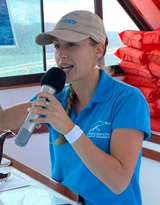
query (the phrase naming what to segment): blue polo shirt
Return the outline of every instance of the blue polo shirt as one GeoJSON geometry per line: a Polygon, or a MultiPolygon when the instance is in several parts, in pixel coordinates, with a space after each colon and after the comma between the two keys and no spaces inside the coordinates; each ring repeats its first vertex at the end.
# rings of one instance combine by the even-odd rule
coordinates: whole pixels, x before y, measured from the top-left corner
{"type": "MultiPolygon", "coordinates": [[[[71,113],[71,118],[74,123],[78,125],[94,144],[108,154],[110,154],[110,143],[112,131],[117,128],[131,128],[140,130],[144,132],[144,140],[147,140],[150,136],[150,127],[149,108],[147,103],[140,91],[136,88],[116,80],[105,73],[105,71],[101,70],[101,77],[94,94],[92,98],[85,108],[79,112],[77,117],[74,106],[72,106],[71,113]]],[[[138,205],[142,205],[141,193],[139,183],[139,176],[142,152],[141,151],[131,181],[125,191],[119,195],[115,195],[112,191],[97,178],[90,171],[84,164],[74,150],[70,144],[67,142],[62,145],[58,145],[50,144],[50,153],[52,168],[52,178],[61,183],[83,197],[85,201],[85,205],[138,205]]],[[[67,101],[69,94],[69,89],[70,85],[67,85],[60,94],[55,95],[57,99],[61,102],[63,107],[67,108],[67,101]]],[[[50,131],[49,134],[50,142],[54,143],[60,134],[49,125],[48,126],[50,131]]],[[[88,151],[89,153],[89,146],[88,151]]]]}

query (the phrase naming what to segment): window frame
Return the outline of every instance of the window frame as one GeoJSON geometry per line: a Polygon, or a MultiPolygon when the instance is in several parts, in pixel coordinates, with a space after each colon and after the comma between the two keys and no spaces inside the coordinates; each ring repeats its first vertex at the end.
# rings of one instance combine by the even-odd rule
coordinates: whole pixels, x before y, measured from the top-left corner
{"type": "MultiPolygon", "coordinates": [[[[24,75],[12,76],[4,77],[0,77],[0,90],[3,89],[9,89],[13,87],[22,87],[31,86],[39,84],[41,78],[44,74],[47,69],[46,60],[46,50],[45,46],[42,46],[43,58],[43,64],[44,72],[33,74],[24,75]]],[[[94,0],[94,6],[96,15],[97,13],[102,19],[102,0],[94,0]]],[[[44,32],[44,9],[43,4],[44,6],[43,0],[40,0],[41,22],[42,32],[44,32]]]]}
{"type": "MultiPolygon", "coordinates": [[[[138,12],[130,1],[126,0],[117,0],[119,3],[130,17],[135,23],[140,30],[148,31],[152,31],[154,29],[148,25],[143,18],[138,12]]],[[[160,5],[159,4],[157,5],[154,0],[153,2],[159,9],[160,5]]]]}
{"type": "MultiPolygon", "coordinates": [[[[34,74],[22,75],[14,76],[0,77],[0,90],[8,88],[9,89],[13,87],[26,87],[26,85],[31,86],[39,84],[40,82],[41,77],[43,76],[46,70],[46,58],[45,51],[45,47],[44,45],[42,49],[43,55],[43,64],[44,72],[34,74]]],[[[42,33],[44,30],[44,15],[43,4],[43,0],[40,0],[40,5],[41,17],[41,21],[42,33]]]]}

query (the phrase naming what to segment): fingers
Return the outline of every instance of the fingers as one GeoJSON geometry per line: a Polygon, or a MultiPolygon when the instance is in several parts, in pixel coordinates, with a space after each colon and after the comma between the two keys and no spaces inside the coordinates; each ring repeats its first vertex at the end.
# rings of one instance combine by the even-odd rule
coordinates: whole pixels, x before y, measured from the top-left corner
{"type": "Polygon", "coordinates": [[[54,98],[53,94],[46,92],[41,92],[36,96],[39,98],[45,98],[49,100],[47,101],[54,103],[56,101],[57,101],[55,97],[54,98]]]}
{"type": "Polygon", "coordinates": [[[37,124],[40,123],[48,123],[52,125],[56,130],[63,130],[63,127],[67,118],[68,121],[68,116],[66,112],[59,101],[55,98],[52,94],[44,92],[42,92],[37,95],[38,99],[34,101],[33,100],[32,107],[30,108],[28,108],[28,112],[36,114],[40,115],[39,116],[38,118],[31,119],[31,122],[33,122],[37,124]],[[48,100],[48,101],[46,100],[47,98],[48,100]]]}
{"type": "MultiPolygon", "coordinates": [[[[33,122],[37,124],[38,123],[49,123],[49,121],[51,117],[51,112],[53,111],[49,111],[48,108],[39,106],[39,107],[37,106],[33,106],[35,107],[31,107],[27,109],[29,113],[33,113],[38,115],[40,116],[29,120],[31,121],[29,122],[33,122]]],[[[48,104],[47,101],[46,103],[48,104]]]]}
{"type": "MultiPolygon", "coordinates": [[[[43,108],[44,109],[49,107],[49,102],[45,100],[35,100],[35,101],[31,103],[32,108],[31,106],[32,109],[33,107],[36,108],[43,108]]],[[[28,108],[28,110],[29,110],[29,109],[28,108]]]]}
{"type": "Polygon", "coordinates": [[[59,105],[59,101],[57,101],[57,100],[52,94],[45,92],[41,92],[37,95],[38,99],[32,102],[31,105],[34,106],[41,106],[45,108],[48,108],[50,104],[57,106],[59,105]]]}
{"type": "MultiPolygon", "coordinates": [[[[51,114],[51,110],[54,110],[52,109],[49,110],[49,106],[50,107],[46,101],[46,104],[42,103],[45,105],[43,106],[38,106],[40,105],[36,106],[38,105],[28,108],[28,110],[27,108],[28,112],[37,114],[42,115],[50,115],[51,114]],[[48,106],[46,106],[47,103],[48,106]]],[[[38,104],[40,103],[35,103],[38,104]]]]}
{"type": "MultiPolygon", "coordinates": [[[[37,95],[38,99],[34,101],[31,103],[32,107],[28,108],[28,112],[40,115],[44,115],[45,117],[46,118],[51,116],[52,114],[53,116],[53,112],[56,112],[57,108],[58,108],[60,103],[56,99],[52,94],[46,92],[42,92],[37,95]],[[47,101],[48,100],[50,101],[47,101]]],[[[40,119],[41,121],[41,116],[38,120],[38,117],[37,119],[33,119],[33,121],[37,123],[37,121],[38,123],[40,119]]],[[[44,119],[43,120],[44,122],[44,119]]]]}

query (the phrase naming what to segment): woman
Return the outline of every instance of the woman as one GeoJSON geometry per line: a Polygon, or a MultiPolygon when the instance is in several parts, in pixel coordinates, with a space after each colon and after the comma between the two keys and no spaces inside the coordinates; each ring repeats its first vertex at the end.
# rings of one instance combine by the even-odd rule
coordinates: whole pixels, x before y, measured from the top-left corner
{"type": "MultiPolygon", "coordinates": [[[[86,205],[98,205],[115,204],[122,205],[129,204],[131,205],[142,204],[141,195],[139,184],[139,177],[141,158],[142,144],[143,140],[147,140],[150,136],[149,108],[144,98],[138,89],[115,80],[106,73],[102,67],[104,66],[104,56],[108,42],[103,23],[101,19],[96,15],[88,11],[74,11],[67,14],[60,19],[53,31],[39,34],[36,39],[36,44],[43,45],[53,44],[55,48],[55,59],[58,67],[62,69],[66,74],[66,85],[61,93],[53,95],[45,92],[38,93],[38,97],[46,97],[50,102],[38,99],[35,96],[32,100],[32,106],[28,111],[32,113],[37,113],[46,117],[42,118],[32,119],[35,123],[46,123],[49,129],[50,147],[50,154],[52,166],[52,178],[58,181],[83,197],[86,205]],[[46,109],[37,109],[35,105],[42,106],[46,109]]],[[[6,127],[9,117],[20,119],[18,120],[9,122],[10,129],[21,127],[27,113],[28,103],[24,103],[4,110],[0,109],[1,113],[0,118],[1,129],[6,127]],[[19,113],[23,113],[19,116],[19,113]]]]}

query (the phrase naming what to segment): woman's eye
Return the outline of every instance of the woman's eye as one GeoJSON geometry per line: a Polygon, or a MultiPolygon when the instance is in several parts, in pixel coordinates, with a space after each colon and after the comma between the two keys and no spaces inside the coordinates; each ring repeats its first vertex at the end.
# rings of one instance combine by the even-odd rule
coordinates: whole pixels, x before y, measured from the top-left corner
{"type": "Polygon", "coordinates": [[[69,42],[68,47],[74,47],[76,45],[74,43],[70,43],[69,42]]]}
{"type": "Polygon", "coordinates": [[[54,48],[57,48],[55,49],[59,48],[59,45],[54,45],[54,48]]]}

